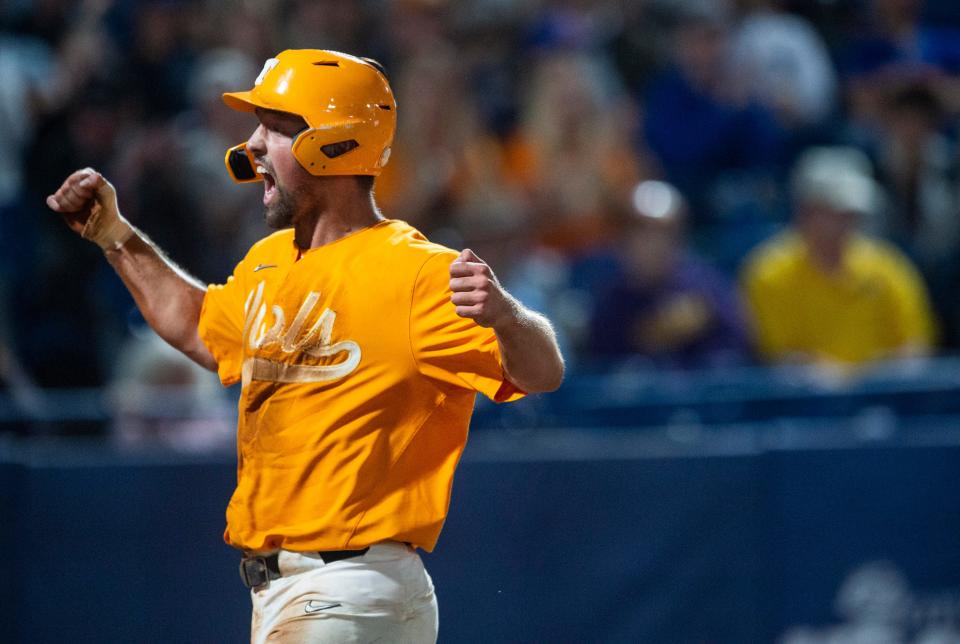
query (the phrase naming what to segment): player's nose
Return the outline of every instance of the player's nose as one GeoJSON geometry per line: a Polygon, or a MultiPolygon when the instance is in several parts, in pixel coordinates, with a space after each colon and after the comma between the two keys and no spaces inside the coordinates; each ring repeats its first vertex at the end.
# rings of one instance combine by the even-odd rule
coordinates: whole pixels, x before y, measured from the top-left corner
{"type": "Polygon", "coordinates": [[[264,155],[266,152],[266,147],[264,133],[264,126],[261,124],[256,128],[247,141],[247,148],[255,157],[264,155]]]}

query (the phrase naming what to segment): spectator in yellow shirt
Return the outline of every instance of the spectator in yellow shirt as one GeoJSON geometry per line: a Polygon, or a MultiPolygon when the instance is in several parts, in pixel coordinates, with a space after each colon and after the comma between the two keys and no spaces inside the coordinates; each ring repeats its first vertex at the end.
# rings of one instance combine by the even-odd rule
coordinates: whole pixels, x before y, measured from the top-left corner
{"type": "Polygon", "coordinates": [[[927,355],[932,348],[935,327],[926,289],[917,270],[906,257],[890,245],[861,233],[862,220],[877,211],[881,200],[878,187],[871,176],[869,160],[857,150],[845,148],[815,148],[806,152],[795,166],[792,181],[795,215],[791,228],[760,246],[748,259],[742,277],[748,304],[754,319],[757,348],[762,357],[773,362],[798,362],[847,373],[871,361],[927,355]]]}

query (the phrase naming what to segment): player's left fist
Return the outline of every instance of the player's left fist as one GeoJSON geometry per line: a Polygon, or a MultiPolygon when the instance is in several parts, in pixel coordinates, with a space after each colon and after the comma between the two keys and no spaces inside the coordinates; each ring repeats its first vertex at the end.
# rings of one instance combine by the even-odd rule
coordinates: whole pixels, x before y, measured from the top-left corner
{"type": "Polygon", "coordinates": [[[515,318],[516,305],[513,299],[500,285],[491,268],[470,249],[464,249],[459,256],[450,266],[450,286],[452,293],[451,299],[459,316],[475,320],[479,325],[497,329],[510,324],[515,318]]]}

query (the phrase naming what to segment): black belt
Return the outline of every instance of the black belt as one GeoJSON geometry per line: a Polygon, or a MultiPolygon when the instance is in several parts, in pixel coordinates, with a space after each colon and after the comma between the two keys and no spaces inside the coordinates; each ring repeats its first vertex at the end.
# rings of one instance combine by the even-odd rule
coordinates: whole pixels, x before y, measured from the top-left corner
{"type": "MultiPolygon", "coordinates": [[[[268,555],[245,555],[240,563],[240,576],[242,581],[247,588],[258,588],[264,586],[271,580],[282,577],[278,562],[278,552],[268,555]]],[[[361,550],[343,550],[308,552],[302,554],[318,556],[326,565],[334,562],[364,555],[370,549],[368,547],[361,550]]]]}

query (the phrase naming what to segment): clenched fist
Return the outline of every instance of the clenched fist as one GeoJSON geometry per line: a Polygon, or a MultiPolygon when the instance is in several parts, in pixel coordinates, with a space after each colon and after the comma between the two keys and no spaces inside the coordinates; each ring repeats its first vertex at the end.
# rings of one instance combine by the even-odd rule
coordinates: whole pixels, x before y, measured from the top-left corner
{"type": "Polygon", "coordinates": [[[475,320],[481,326],[498,329],[508,325],[516,319],[517,303],[501,286],[490,267],[470,249],[464,249],[459,256],[450,266],[450,286],[453,293],[451,299],[459,316],[475,320]]]}
{"type": "Polygon", "coordinates": [[[46,204],[53,210],[61,214],[69,227],[83,237],[94,242],[103,249],[118,249],[133,235],[133,228],[119,213],[115,188],[102,175],[89,167],[71,174],[54,194],[47,197],[46,204]]]}

